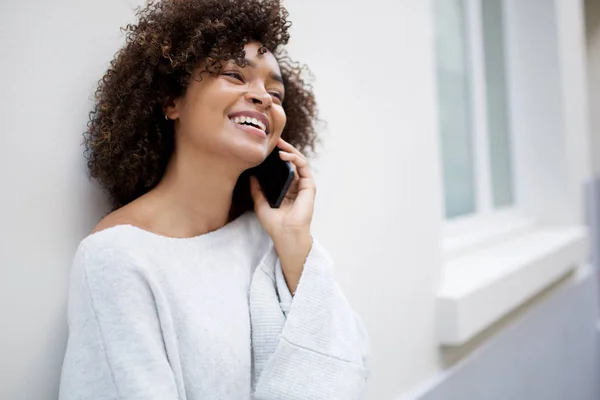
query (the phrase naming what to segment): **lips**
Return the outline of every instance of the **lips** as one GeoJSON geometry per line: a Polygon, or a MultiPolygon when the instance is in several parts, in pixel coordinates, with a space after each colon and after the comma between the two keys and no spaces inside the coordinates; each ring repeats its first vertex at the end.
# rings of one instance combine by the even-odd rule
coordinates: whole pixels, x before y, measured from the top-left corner
{"type": "Polygon", "coordinates": [[[234,122],[234,128],[242,130],[254,136],[256,136],[262,138],[267,138],[267,136],[266,132],[261,129],[251,125],[241,124],[235,124],[234,122]]]}
{"type": "Polygon", "coordinates": [[[248,111],[239,111],[228,115],[229,119],[234,123],[242,127],[252,127],[261,131],[266,134],[270,134],[270,123],[268,118],[263,114],[256,111],[246,110],[248,111]]]}

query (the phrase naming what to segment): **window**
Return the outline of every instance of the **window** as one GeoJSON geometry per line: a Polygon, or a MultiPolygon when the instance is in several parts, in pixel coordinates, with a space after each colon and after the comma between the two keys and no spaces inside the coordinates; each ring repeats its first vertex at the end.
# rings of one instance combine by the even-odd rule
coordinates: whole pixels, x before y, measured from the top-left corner
{"type": "Polygon", "coordinates": [[[582,226],[584,212],[582,187],[589,177],[587,115],[585,111],[585,45],[581,39],[579,6],[567,1],[435,0],[435,14],[441,163],[444,169],[444,197],[439,200],[446,207],[446,220],[443,224],[442,249],[442,277],[437,295],[436,316],[440,343],[451,346],[462,346],[520,305],[575,269],[586,264],[588,236],[586,227],[582,226]]]}
{"type": "Polygon", "coordinates": [[[514,203],[513,173],[508,109],[502,0],[435,0],[436,52],[441,150],[444,184],[444,203],[446,219],[453,220],[458,217],[487,215],[512,207],[514,203]]]}

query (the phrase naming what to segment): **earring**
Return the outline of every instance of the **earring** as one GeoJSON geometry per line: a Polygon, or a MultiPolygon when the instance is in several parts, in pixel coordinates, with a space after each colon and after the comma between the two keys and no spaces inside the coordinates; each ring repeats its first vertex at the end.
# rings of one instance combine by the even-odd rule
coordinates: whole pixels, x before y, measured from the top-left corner
{"type": "Polygon", "coordinates": [[[169,120],[169,118],[165,113],[165,120],[169,120]]]}

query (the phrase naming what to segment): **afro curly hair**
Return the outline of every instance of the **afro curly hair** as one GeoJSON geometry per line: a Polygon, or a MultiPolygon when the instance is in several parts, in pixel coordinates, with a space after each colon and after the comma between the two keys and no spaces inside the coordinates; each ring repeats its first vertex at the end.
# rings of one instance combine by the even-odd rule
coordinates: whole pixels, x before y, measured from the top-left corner
{"type": "MultiPolygon", "coordinates": [[[[279,62],[286,92],[283,106],[288,119],[282,137],[303,152],[315,151],[317,110],[312,88],[303,78],[306,68],[291,61],[283,49],[289,39],[288,11],[276,0],[150,0],[144,8],[136,9],[137,23],[125,26],[126,38],[124,46],[117,52],[108,69],[98,84],[84,137],[85,154],[90,175],[108,193],[114,210],[123,206],[154,188],[162,177],[174,148],[174,133],[173,122],[164,119],[164,107],[169,101],[185,94],[194,70],[202,64],[209,74],[219,74],[222,62],[232,60],[241,66],[245,66],[244,45],[251,41],[257,41],[263,46],[260,50],[272,52],[279,62]]],[[[248,175],[243,173],[234,189],[230,220],[253,208],[249,187],[248,175]]]]}

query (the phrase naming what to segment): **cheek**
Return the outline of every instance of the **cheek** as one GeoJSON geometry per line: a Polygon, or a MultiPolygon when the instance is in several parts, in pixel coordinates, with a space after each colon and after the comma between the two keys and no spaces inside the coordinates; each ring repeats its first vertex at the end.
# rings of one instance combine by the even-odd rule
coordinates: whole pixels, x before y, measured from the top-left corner
{"type": "Polygon", "coordinates": [[[277,112],[274,116],[274,121],[273,121],[276,128],[276,132],[278,136],[281,136],[281,134],[285,126],[287,121],[287,117],[282,108],[281,110],[277,112]]]}
{"type": "Polygon", "coordinates": [[[210,124],[214,122],[222,122],[222,117],[226,108],[240,96],[235,91],[227,88],[222,81],[213,77],[205,76],[203,81],[196,84],[188,93],[187,113],[191,115],[194,120],[200,120],[206,124],[210,124]]]}
{"type": "Polygon", "coordinates": [[[210,97],[205,94],[206,93],[201,93],[191,101],[188,108],[188,112],[195,116],[199,119],[204,119],[214,114],[216,114],[219,109],[219,105],[215,100],[211,101],[210,97]]]}

